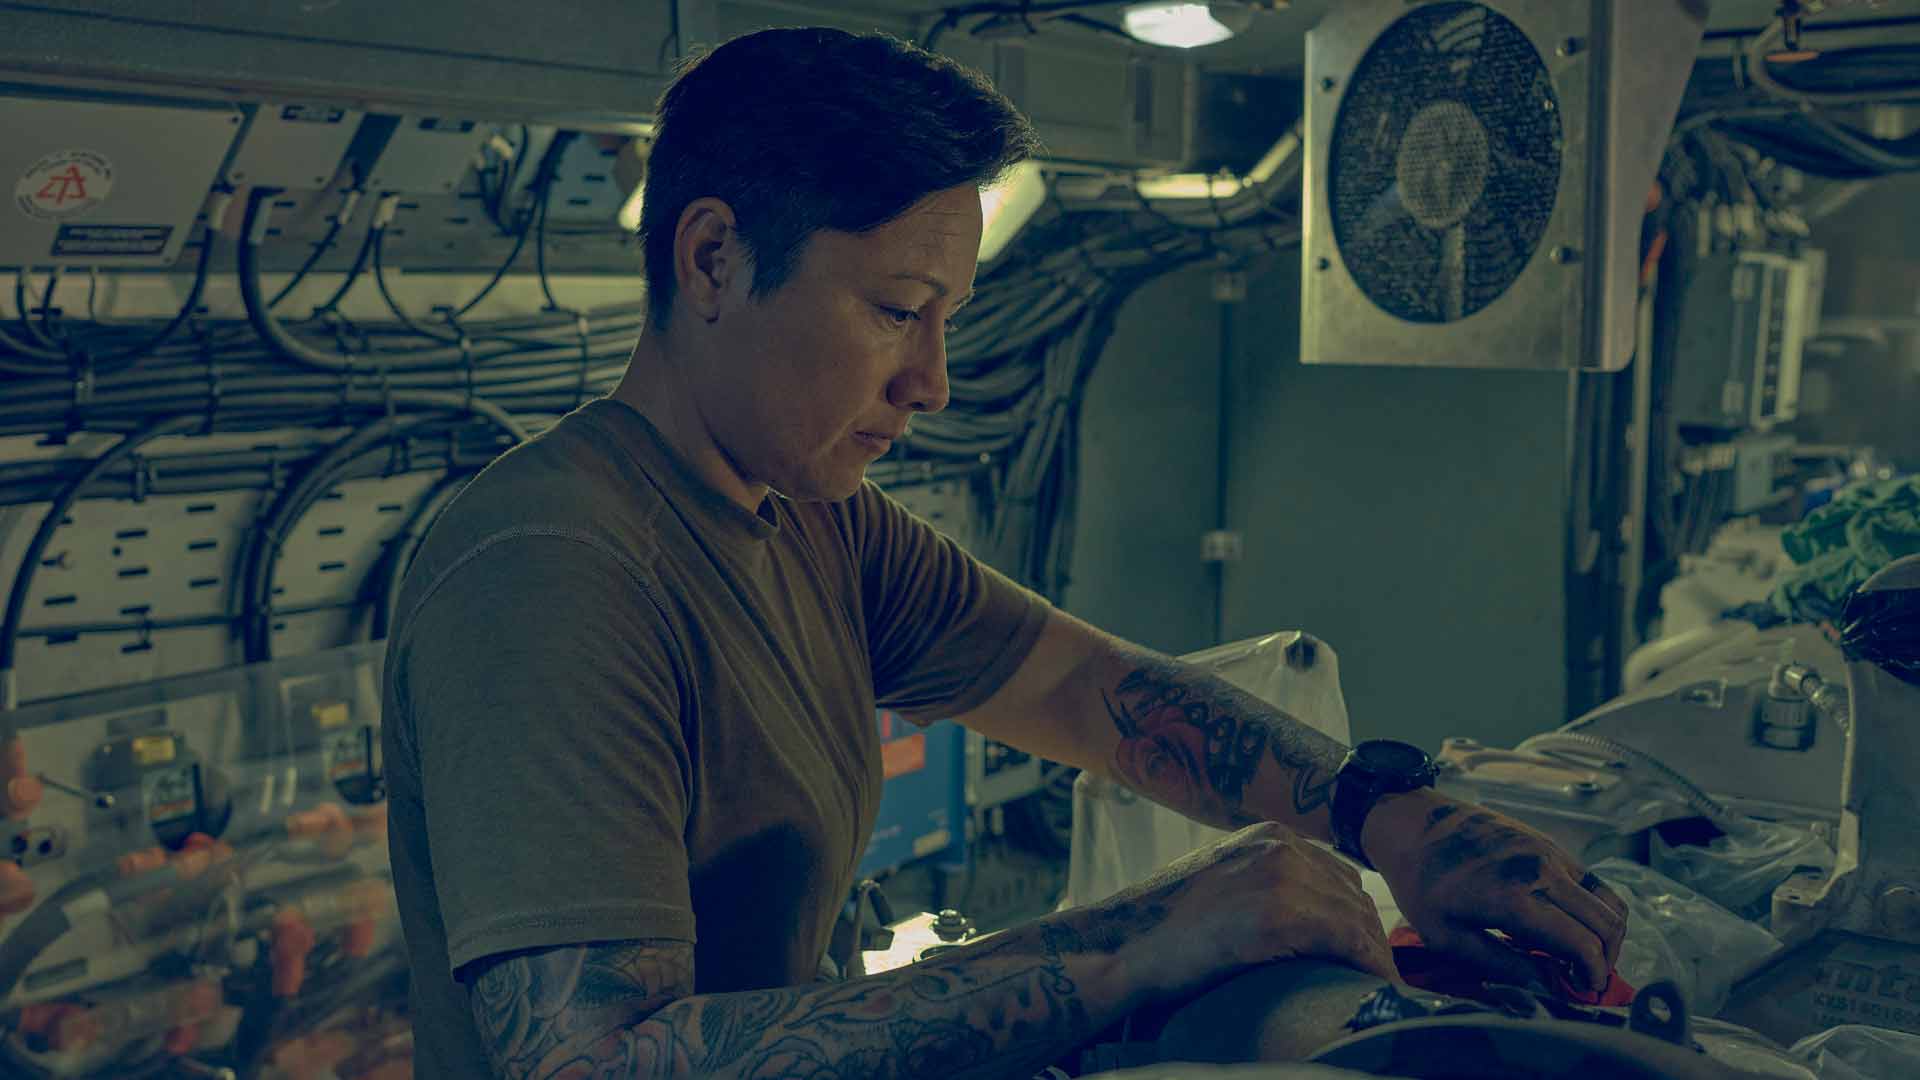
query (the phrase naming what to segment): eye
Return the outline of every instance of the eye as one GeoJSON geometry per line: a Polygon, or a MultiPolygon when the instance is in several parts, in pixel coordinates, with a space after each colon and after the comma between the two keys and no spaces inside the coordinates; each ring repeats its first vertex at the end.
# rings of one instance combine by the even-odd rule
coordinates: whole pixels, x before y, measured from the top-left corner
{"type": "Polygon", "coordinates": [[[918,313],[910,310],[891,307],[883,305],[875,305],[894,326],[903,326],[912,321],[917,321],[920,317],[918,313]]]}

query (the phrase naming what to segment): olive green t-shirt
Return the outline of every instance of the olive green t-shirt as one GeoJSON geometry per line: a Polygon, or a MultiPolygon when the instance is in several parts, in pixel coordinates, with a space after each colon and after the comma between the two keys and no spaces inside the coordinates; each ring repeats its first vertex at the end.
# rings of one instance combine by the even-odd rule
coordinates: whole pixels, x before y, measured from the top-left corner
{"type": "Polygon", "coordinates": [[[705,484],[635,409],[607,398],[586,405],[485,469],[433,525],[405,579],[388,647],[383,720],[392,868],[412,974],[417,1076],[472,1078],[489,1072],[459,973],[475,960],[514,950],[640,938],[692,941],[698,993],[795,985],[812,980],[874,823],[882,779],[874,709],[880,704],[922,721],[965,711],[990,697],[1026,657],[1047,614],[1044,601],[978,562],[869,483],[844,503],[797,503],[772,495],[752,514],[705,484]]]}

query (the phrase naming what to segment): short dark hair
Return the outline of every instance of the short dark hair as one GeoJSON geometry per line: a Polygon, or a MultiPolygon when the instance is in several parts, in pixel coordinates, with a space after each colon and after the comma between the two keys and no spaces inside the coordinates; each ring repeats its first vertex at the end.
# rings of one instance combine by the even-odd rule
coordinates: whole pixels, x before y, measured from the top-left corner
{"type": "Polygon", "coordinates": [[[888,224],[930,194],[969,183],[987,187],[1040,148],[1029,121],[977,71],[890,36],[812,27],[766,30],[731,40],[685,66],[659,100],[656,135],[647,164],[640,228],[653,327],[666,327],[675,291],[673,249],[678,221],[689,203],[703,197],[717,197],[734,209],[740,235],[754,261],[753,297],[762,299],[786,283],[808,238],[823,228],[860,233],[888,224]]]}

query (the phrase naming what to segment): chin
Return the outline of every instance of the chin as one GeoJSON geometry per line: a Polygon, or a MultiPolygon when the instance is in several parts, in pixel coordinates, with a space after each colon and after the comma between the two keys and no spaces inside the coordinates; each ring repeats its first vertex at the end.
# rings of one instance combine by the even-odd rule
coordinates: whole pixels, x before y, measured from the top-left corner
{"type": "Polygon", "coordinates": [[[850,474],[821,475],[815,474],[793,477],[789,483],[776,483],[771,486],[787,499],[798,502],[838,502],[847,500],[858,492],[865,477],[864,469],[850,474]]]}

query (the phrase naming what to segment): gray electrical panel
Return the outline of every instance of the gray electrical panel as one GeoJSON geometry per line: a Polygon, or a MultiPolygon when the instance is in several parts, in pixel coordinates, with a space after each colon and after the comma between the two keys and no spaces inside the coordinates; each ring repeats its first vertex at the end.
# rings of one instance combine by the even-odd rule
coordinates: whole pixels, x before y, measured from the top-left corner
{"type": "Polygon", "coordinates": [[[1794,419],[1797,409],[1803,344],[1818,313],[1819,258],[1763,252],[1744,252],[1703,257],[1690,265],[1685,276],[1674,376],[1673,409],[1679,423],[1725,430],[1762,429],[1794,419]]]}
{"type": "Polygon", "coordinates": [[[254,108],[226,176],[231,184],[290,189],[317,189],[326,187],[338,168],[361,122],[362,111],[329,105],[264,104],[254,108]]]}
{"type": "Polygon", "coordinates": [[[128,267],[168,266],[176,260],[240,127],[242,114],[231,106],[113,102],[52,95],[0,94],[0,111],[5,114],[7,138],[0,141],[0,177],[9,185],[4,227],[0,227],[0,266],[66,265],[128,267]]]}
{"type": "Polygon", "coordinates": [[[447,194],[454,191],[474,162],[492,130],[473,121],[430,117],[407,117],[401,119],[383,149],[368,181],[368,189],[377,192],[425,193],[447,194]]]}

